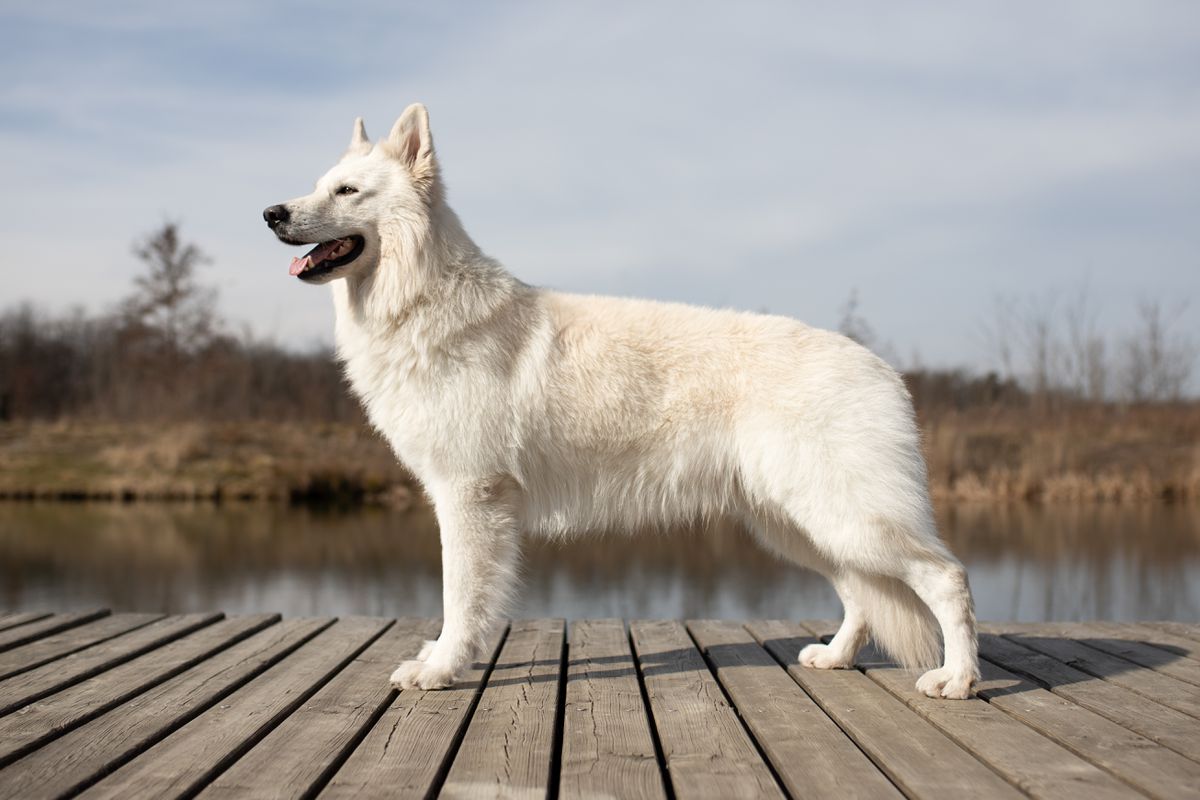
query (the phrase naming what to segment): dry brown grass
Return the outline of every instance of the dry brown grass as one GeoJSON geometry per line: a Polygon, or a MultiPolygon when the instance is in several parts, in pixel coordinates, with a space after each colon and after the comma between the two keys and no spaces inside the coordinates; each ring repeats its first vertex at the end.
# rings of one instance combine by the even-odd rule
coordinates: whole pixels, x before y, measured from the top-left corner
{"type": "Polygon", "coordinates": [[[0,424],[0,496],[75,499],[318,500],[385,503],[404,507],[413,500],[412,480],[377,436],[358,425],[319,423],[224,423],[130,424],[95,422],[60,422],[0,424]]]}
{"type": "MultiPolygon", "coordinates": [[[[398,465],[382,439],[362,426],[348,423],[150,423],[59,422],[0,424],[0,498],[93,499],[163,499],[369,502],[404,507],[422,502],[410,476],[398,465]]],[[[938,501],[1120,502],[1200,499],[1200,404],[1131,408],[1099,405],[1039,413],[1010,408],[943,412],[922,421],[933,492],[938,501]]]]}
{"type": "Polygon", "coordinates": [[[934,497],[957,501],[1000,501],[1029,500],[1049,502],[1127,501],[1200,499],[1200,405],[1130,407],[1126,408],[1100,404],[1042,413],[1013,409],[975,409],[964,412],[950,412],[922,421],[934,497]]]}

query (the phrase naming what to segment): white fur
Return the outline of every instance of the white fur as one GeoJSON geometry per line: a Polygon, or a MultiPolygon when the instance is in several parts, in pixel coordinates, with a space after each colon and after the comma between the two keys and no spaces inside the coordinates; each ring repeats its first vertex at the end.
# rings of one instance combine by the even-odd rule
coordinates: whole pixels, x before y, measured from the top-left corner
{"type": "Polygon", "coordinates": [[[923,459],[909,395],[894,369],[846,337],[785,318],[656,302],[565,294],[524,285],[478,249],[445,201],[425,108],[408,108],[387,139],[372,147],[357,120],[349,150],[309,195],[286,203],[291,218],[275,232],[294,241],[316,242],[357,234],[365,239],[363,254],[332,277],[338,353],[370,419],[426,489],[436,509],[442,536],[445,622],[441,636],[415,660],[402,663],[391,678],[399,688],[448,686],[460,676],[503,613],[517,567],[518,538],[523,531],[556,537],[609,529],[637,531],[721,516],[742,520],[767,549],[830,577],[845,606],[845,621],[830,644],[804,648],[801,663],[818,668],[849,667],[869,632],[904,665],[932,665],[938,653],[937,627],[946,641],[944,666],[922,675],[917,687],[930,696],[967,697],[978,674],[973,609],[966,572],[939,540],[932,517],[923,459]],[[359,190],[347,197],[336,191],[347,184],[359,190]]]}

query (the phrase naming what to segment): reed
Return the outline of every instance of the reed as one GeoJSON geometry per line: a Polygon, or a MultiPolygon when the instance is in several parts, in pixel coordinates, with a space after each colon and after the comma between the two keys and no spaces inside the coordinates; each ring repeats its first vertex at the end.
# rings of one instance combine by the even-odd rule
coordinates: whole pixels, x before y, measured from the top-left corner
{"type": "MultiPolygon", "coordinates": [[[[403,508],[424,503],[419,489],[376,434],[360,424],[345,422],[186,422],[127,423],[77,420],[54,422],[12,422],[0,424],[0,499],[89,500],[135,501],[140,500],[378,504],[403,508]]],[[[1121,406],[1110,404],[1081,404],[1049,411],[1003,406],[926,410],[920,414],[933,494],[937,502],[1030,502],[1059,503],[1186,501],[1200,500],[1200,404],[1121,406]]]]}

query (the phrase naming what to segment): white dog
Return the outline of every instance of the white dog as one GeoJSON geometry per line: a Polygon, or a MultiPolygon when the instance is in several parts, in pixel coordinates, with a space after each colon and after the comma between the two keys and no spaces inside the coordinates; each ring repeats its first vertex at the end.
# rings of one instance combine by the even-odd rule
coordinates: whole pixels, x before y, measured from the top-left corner
{"type": "Polygon", "coordinates": [[[784,318],[645,301],[562,294],[524,285],[479,250],[446,202],[425,108],[417,103],[406,109],[387,138],[372,147],[358,119],[348,150],[308,195],[265,209],[264,218],[286,244],[319,244],[292,263],[291,274],[311,284],[333,282],[338,355],[370,419],[429,493],[441,528],[445,621],[440,637],[390,676],[397,688],[441,689],[459,678],[500,618],[513,585],[521,530],[555,537],[611,529],[635,531],[725,516],[739,520],[772,552],[828,576],[845,607],[845,620],[829,644],[810,644],[798,654],[803,666],[848,668],[869,634],[902,665],[936,665],[939,627],[945,646],[944,664],[921,675],[916,687],[929,696],[967,698],[978,675],[973,603],[965,571],[937,536],[911,401],[897,373],[869,351],[840,335],[784,318]]]}

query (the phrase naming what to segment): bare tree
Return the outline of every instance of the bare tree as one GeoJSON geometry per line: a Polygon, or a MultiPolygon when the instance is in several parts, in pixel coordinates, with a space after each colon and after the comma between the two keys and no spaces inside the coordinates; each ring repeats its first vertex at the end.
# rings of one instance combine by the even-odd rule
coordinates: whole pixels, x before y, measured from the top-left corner
{"type": "Polygon", "coordinates": [[[1069,387],[1078,397],[1100,402],[1107,398],[1109,371],[1106,361],[1107,351],[1105,340],[1097,328],[1097,314],[1092,306],[1089,285],[1086,279],[1072,300],[1066,304],[1063,315],[1066,327],[1065,344],[1063,355],[1064,369],[1069,387]]]}
{"type": "Polygon", "coordinates": [[[201,285],[196,278],[197,268],[211,261],[196,244],[182,242],[177,223],[167,222],[158,230],[134,246],[133,252],[145,265],[145,271],[134,279],[136,291],[123,305],[126,317],[156,332],[169,352],[194,351],[206,345],[216,332],[215,290],[201,285]]]}
{"type": "Polygon", "coordinates": [[[1015,361],[1015,350],[1017,345],[1016,324],[1017,315],[1015,301],[1010,297],[997,295],[993,297],[990,314],[980,322],[979,334],[988,357],[993,362],[989,367],[997,370],[1005,380],[1012,381],[1018,379],[1015,361]]]}
{"type": "Polygon", "coordinates": [[[1094,307],[1089,286],[1085,280],[1072,298],[1062,303],[1057,291],[1021,299],[1000,295],[994,299],[991,316],[981,325],[983,343],[993,362],[1006,380],[1017,380],[1028,389],[1035,404],[1044,408],[1074,399],[1102,402],[1110,396],[1112,370],[1111,355],[1105,336],[1100,332],[1098,315],[1094,307]]]}
{"type": "Polygon", "coordinates": [[[1143,300],[1138,304],[1138,327],[1122,341],[1119,384],[1123,399],[1132,402],[1159,401],[1175,401],[1181,399],[1194,369],[1197,356],[1197,345],[1191,338],[1173,329],[1186,312],[1186,304],[1180,304],[1170,311],[1164,309],[1162,303],[1156,300],[1143,300]]]}
{"type": "Polygon", "coordinates": [[[858,343],[869,348],[874,342],[875,336],[874,332],[869,324],[859,311],[859,300],[857,288],[854,288],[840,310],[839,332],[858,343]]]}
{"type": "Polygon", "coordinates": [[[1044,405],[1049,398],[1052,389],[1056,388],[1061,356],[1061,349],[1055,324],[1057,299],[1053,294],[1038,298],[1030,298],[1024,311],[1020,333],[1029,375],[1030,385],[1035,401],[1044,405]]]}

